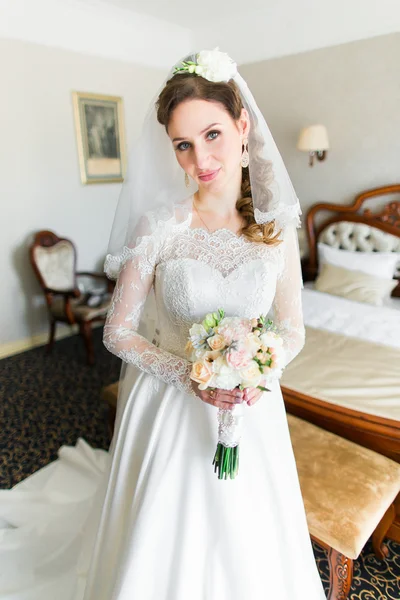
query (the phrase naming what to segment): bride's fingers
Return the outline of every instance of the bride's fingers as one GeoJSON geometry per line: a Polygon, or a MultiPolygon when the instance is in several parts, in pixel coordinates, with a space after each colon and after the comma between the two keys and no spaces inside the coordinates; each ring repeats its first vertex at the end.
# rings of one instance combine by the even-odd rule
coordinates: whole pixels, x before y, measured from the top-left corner
{"type": "Polygon", "coordinates": [[[245,396],[245,400],[249,406],[251,406],[257,402],[261,397],[262,393],[262,391],[256,388],[249,391],[246,397],[245,396]]]}
{"type": "Polygon", "coordinates": [[[245,391],[244,395],[244,399],[246,402],[253,399],[256,395],[257,396],[260,391],[256,388],[251,388],[246,388],[245,391]]]}
{"type": "Polygon", "coordinates": [[[242,402],[244,398],[243,392],[241,392],[240,389],[238,394],[236,391],[225,390],[218,390],[218,399],[227,402],[235,404],[242,402]]]}
{"type": "Polygon", "coordinates": [[[224,390],[211,390],[208,394],[208,399],[209,403],[218,408],[227,409],[232,409],[236,403],[241,401],[229,394],[224,390]]]}
{"type": "Polygon", "coordinates": [[[219,400],[219,399],[214,398],[206,397],[205,396],[204,401],[214,407],[223,409],[230,410],[235,406],[233,403],[224,402],[219,400]]]}

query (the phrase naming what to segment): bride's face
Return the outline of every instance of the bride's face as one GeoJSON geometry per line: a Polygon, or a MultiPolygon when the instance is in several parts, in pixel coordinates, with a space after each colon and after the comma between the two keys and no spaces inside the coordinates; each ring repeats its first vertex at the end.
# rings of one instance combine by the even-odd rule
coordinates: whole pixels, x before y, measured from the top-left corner
{"type": "Polygon", "coordinates": [[[243,109],[239,120],[235,122],[221,103],[196,99],[192,99],[181,103],[173,111],[168,127],[168,134],[173,144],[178,162],[184,171],[201,187],[216,192],[224,188],[233,178],[237,179],[241,172],[242,141],[247,136],[248,126],[248,113],[243,109]]]}

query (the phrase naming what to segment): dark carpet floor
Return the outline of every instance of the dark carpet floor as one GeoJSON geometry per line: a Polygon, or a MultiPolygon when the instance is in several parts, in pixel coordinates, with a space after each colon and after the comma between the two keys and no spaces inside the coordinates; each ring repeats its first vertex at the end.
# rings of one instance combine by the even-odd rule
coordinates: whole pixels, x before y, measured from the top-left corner
{"type": "MultiPolygon", "coordinates": [[[[57,451],[62,444],[75,445],[78,437],[82,437],[93,447],[108,449],[110,441],[107,418],[108,410],[100,397],[101,387],[118,380],[121,361],[106,351],[102,343],[102,328],[96,328],[94,332],[96,362],[93,367],[86,365],[84,347],[78,335],[56,342],[52,355],[47,355],[43,346],[0,361],[0,488],[8,489],[25,477],[57,458],[57,451]]],[[[369,542],[354,566],[354,578],[349,600],[400,600],[400,545],[389,541],[389,557],[384,561],[377,561],[369,542]]],[[[327,591],[329,583],[328,565],[325,552],[314,543],[314,551],[321,577],[327,591]]]]}

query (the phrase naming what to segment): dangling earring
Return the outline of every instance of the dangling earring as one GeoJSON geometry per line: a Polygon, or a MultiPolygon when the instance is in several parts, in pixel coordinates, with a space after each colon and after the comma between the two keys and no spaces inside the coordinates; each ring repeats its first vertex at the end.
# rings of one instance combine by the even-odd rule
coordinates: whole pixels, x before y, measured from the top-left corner
{"type": "Polygon", "coordinates": [[[187,189],[190,185],[190,182],[188,174],[185,171],[185,185],[187,189]]]}
{"type": "Polygon", "coordinates": [[[243,150],[241,160],[241,166],[244,168],[248,167],[249,163],[248,143],[248,139],[246,137],[243,141],[243,150]]]}

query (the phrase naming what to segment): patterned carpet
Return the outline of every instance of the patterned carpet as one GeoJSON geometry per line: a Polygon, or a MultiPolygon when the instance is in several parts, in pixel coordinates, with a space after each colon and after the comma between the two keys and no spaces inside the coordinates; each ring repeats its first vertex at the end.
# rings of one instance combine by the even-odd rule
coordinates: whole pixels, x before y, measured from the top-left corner
{"type": "MultiPolygon", "coordinates": [[[[82,437],[94,447],[107,449],[110,442],[107,423],[107,408],[100,398],[101,387],[119,379],[120,360],[108,353],[102,344],[102,328],[96,328],[94,334],[96,364],[92,367],[86,365],[83,344],[78,335],[58,341],[51,355],[47,356],[43,346],[0,361],[0,418],[2,426],[0,430],[0,488],[8,489],[25,477],[57,458],[57,449],[64,444],[75,445],[78,437],[82,437]]],[[[384,561],[377,561],[369,542],[354,566],[354,578],[349,600],[400,600],[400,545],[389,541],[389,557],[384,561]]],[[[329,587],[329,571],[325,552],[314,543],[314,552],[325,589],[329,587]]]]}

